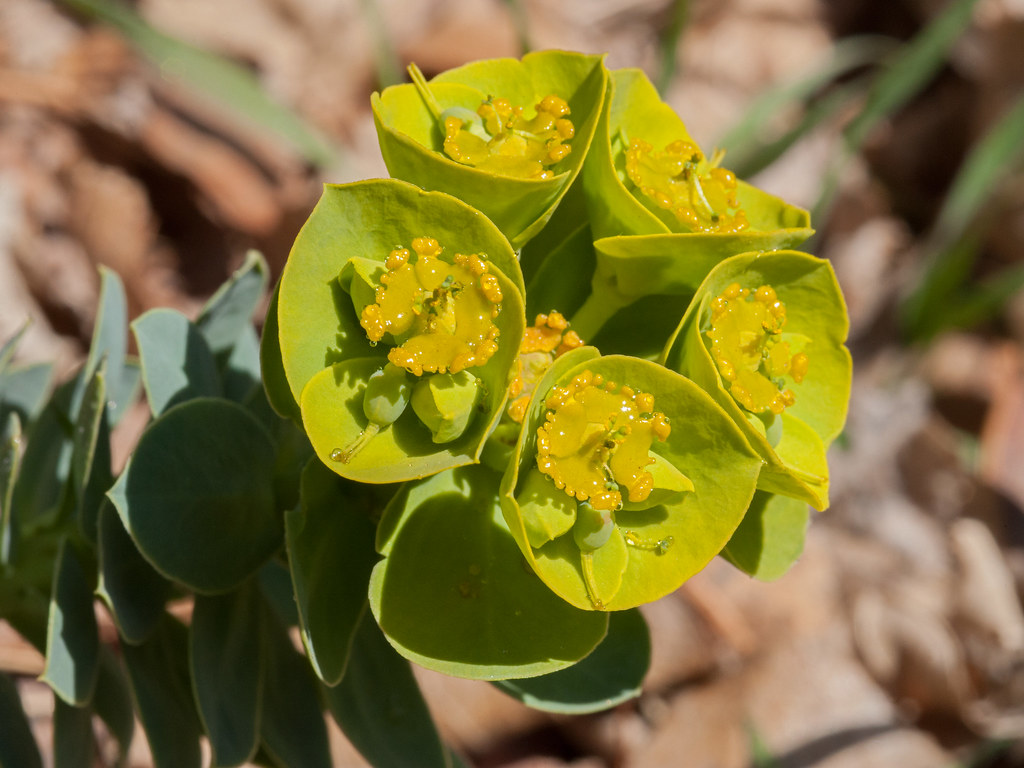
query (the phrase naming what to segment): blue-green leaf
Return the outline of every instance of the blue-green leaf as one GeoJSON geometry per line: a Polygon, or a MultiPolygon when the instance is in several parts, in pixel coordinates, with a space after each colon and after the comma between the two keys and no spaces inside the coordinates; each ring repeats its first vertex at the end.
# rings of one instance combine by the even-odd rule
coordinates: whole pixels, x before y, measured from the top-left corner
{"type": "Polygon", "coordinates": [[[79,411],[73,438],[72,469],[72,488],[76,501],[76,517],[80,531],[91,543],[96,541],[96,523],[99,507],[113,479],[111,469],[109,425],[105,416],[108,390],[106,385],[105,362],[101,361],[100,366],[93,375],[86,389],[79,411]]]}
{"type": "Polygon", "coordinates": [[[143,557],[126,531],[113,505],[107,500],[102,506],[99,514],[97,544],[99,560],[99,581],[96,592],[107,606],[125,643],[138,644],[147,639],[159,623],[166,601],[170,594],[170,585],[143,557]]]}
{"type": "Polygon", "coordinates": [[[199,397],[221,395],[221,387],[215,359],[203,335],[185,316],[175,310],[160,308],[149,311],[133,322],[131,326],[139,346],[144,385],[152,413],[157,417],[173,405],[199,397]]]}
{"type": "Polygon", "coordinates": [[[100,655],[100,669],[92,704],[94,710],[104,723],[108,731],[118,744],[119,756],[116,765],[120,767],[127,763],[128,752],[134,735],[135,717],[128,681],[121,661],[113,654],[108,646],[103,646],[100,655]]]}
{"type": "Polygon", "coordinates": [[[27,318],[18,329],[13,336],[6,340],[0,348],[0,374],[5,373],[21,340],[29,327],[31,320],[27,318]]]}
{"type": "Polygon", "coordinates": [[[200,398],[172,408],[151,424],[140,440],[131,461],[109,494],[126,528],[141,552],[159,572],[200,592],[213,593],[232,589],[254,573],[281,544],[282,533],[273,490],[275,448],[265,428],[242,407],[225,400],[200,398]]]}
{"type": "Polygon", "coordinates": [[[4,724],[0,732],[0,768],[42,768],[42,762],[38,748],[33,738],[28,720],[22,707],[20,696],[14,681],[6,674],[0,672],[0,723],[4,724]]]}
{"type": "Polygon", "coordinates": [[[60,698],[72,705],[83,705],[91,699],[98,673],[99,638],[89,577],[73,547],[65,541],[58,553],[48,622],[45,669],[40,679],[47,683],[60,698]]]}
{"type": "Polygon", "coordinates": [[[206,340],[211,351],[217,356],[230,352],[245,329],[252,327],[253,314],[266,289],[269,271],[265,259],[258,251],[249,250],[243,264],[210,298],[194,323],[206,340]]]}
{"type": "Polygon", "coordinates": [[[198,768],[201,764],[200,740],[201,730],[189,684],[187,630],[181,623],[165,614],[159,628],[147,642],[139,645],[124,645],[123,651],[136,706],[152,752],[156,768],[198,768]]]}
{"type": "Polygon", "coordinates": [[[255,329],[250,326],[243,329],[235,345],[222,366],[222,378],[225,397],[236,402],[246,403],[261,384],[260,355],[260,341],[255,329]]]}
{"type": "Polygon", "coordinates": [[[408,662],[401,658],[387,642],[371,615],[367,614],[359,624],[353,645],[351,662],[339,685],[326,690],[328,705],[333,716],[351,742],[374,768],[402,768],[413,765],[423,768],[447,768],[446,753],[408,662]]]}
{"type": "Polygon", "coordinates": [[[251,581],[234,592],[213,596],[197,596],[193,612],[190,636],[190,651],[192,683],[195,692],[198,712],[209,737],[213,753],[212,765],[236,765],[248,761],[256,751],[264,666],[264,614],[261,595],[255,582],[251,581]]]}
{"type": "Polygon", "coordinates": [[[17,545],[17,527],[12,508],[13,490],[18,474],[20,462],[20,447],[22,439],[21,424],[18,413],[11,412],[0,426],[0,491],[0,566],[5,566],[12,561],[17,545]]]}
{"type": "Polygon", "coordinates": [[[604,710],[638,696],[650,662],[650,637],[647,625],[639,609],[611,613],[607,636],[591,654],[576,664],[564,670],[533,678],[495,681],[496,687],[533,708],[556,713],[579,714],[604,710]]]}
{"type": "MultiPolygon", "coordinates": [[[[82,382],[86,385],[105,361],[108,390],[107,395],[111,409],[115,409],[130,393],[115,388],[129,382],[123,372],[127,347],[127,301],[122,281],[114,271],[100,266],[101,286],[98,310],[88,357],[85,367],[85,378],[82,382]]],[[[72,402],[71,415],[75,418],[83,391],[79,388],[72,402]]]]}
{"type": "Polygon", "coordinates": [[[290,566],[300,615],[303,640],[312,666],[322,681],[329,685],[336,685],[344,674],[354,633],[367,604],[367,589],[371,570],[377,558],[374,548],[375,527],[370,518],[373,509],[365,489],[354,483],[341,479],[314,458],[307,465],[302,475],[300,506],[286,515],[286,533],[290,566]]]}
{"type": "Polygon", "coordinates": [[[94,761],[95,740],[92,728],[92,709],[88,706],[72,706],[57,698],[55,704],[53,719],[53,752],[54,768],[92,768],[94,761]]]}
{"type": "Polygon", "coordinates": [[[332,768],[325,723],[322,714],[315,679],[305,658],[296,651],[284,626],[271,615],[267,615],[267,655],[260,732],[263,745],[280,768],[332,768]]]}
{"type": "Polygon", "coordinates": [[[4,419],[9,412],[16,412],[26,426],[35,420],[42,408],[50,391],[53,368],[51,363],[40,363],[22,367],[10,367],[0,373],[0,420],[4,419]]]}

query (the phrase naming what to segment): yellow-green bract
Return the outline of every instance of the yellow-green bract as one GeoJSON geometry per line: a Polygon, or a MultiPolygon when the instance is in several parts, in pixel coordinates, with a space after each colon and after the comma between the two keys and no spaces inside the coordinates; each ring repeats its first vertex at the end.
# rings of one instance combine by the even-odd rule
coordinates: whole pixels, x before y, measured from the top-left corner
{"type": "Polygon", "coordinates": [[[845,304],[829,262],[800,252],[743,253],[724,261],[707,275],[664,353],[664,365],[687,376],[705,389],[742,429],[752,447],[767,462],[757,485],[763,490],[800,499],[821,510],[828,506],[828,469],[825,450],[839,434],[845,421],[851,382],[851,356],[844,345],[849,325],[845,304]],[[785,308],[786,321],[778,337],[806,355],[807,371],[798,383],[792,376],[782,375],[782,383],[791,390],[796,400],[777,417],[768,412],[757,416],[738,402],[712,353],[709,335],[712,324],[712,303],[733,285],[752,292],[770,285],[785,308]]]}
{"type": "Polygon", "coordinates": [[[538,385],[527,413],[514,456],[502,482],[502,509],[506,522],[528,563],[554,592],[576,607],[587,610],[621,610],[658,599],[679,587],[684,581],[702,569],[722,549],[738,525],[752,497],[761,462],[728,415],[691,381],[655,363],[622,356],[601,357],[592,347],[584,347],[559,357],[538,385]],[[665,441],[652,444],[651,452],[672,466],[672,474],[685,476],[693,488],[660,498],[652,494],[646,505],[627,504],[613,513],[615,529],[603,544],[593,540],[589,566],[577,540],[588,531],[553,530],[553,539],[534,547],[528,525],[536,531],[536,520],[565,514],[564,491],[550,484],[547,500],[526,484],[536,482],[538,427],[545,421],[548,397],[554,387],[568,383],[584,370],[601,375],[605,380],[653,395],[654,408],[667,417],[673,429],[665,441]],[[526,508],[537,504],[552,506],[553,512],[526,508]],[[589,579],[584,568],[593,569],[589,579]]]}
{"type": "MultiPolygon", "coordinates": [[[[421,477],[477,461],[485,439],[501,414],[524,326],[521,275],[510,244],[484,215],[444,193],[426,192],[398,180],[373,180],[338,186],[329,185],[296,240],[282,276],[277,299],[277,319],[281,364],[289,391],[272,396],[272,402],[289,396],[300,405],[302,423],[319,458],[336,473],[361,482],[385,483],[421,477]],[[478,254],[500,286],[501,303],[492,321],[497,329],[497,349],[483,364],[469,369],[480,381],[482,390],[477,411],[461,436],[443,444],[434,443],[431,432],[408,407],[394,423],[383,428],[350,456],[338,460],[369,426],[363,400],[368,379],[387,365],[393,340],[370,341],[356,307],[368,299],[344,280],[354,271],[344,267],[356,259],[365,278],[379,283],[390,253],[397,248],[407,248],[418,238],[434,238],[440,245],[440,261],[451,264],[456,254],[478,254]]],[[[425,303],[425,311],[435,311],[429,290],[414,298],[425,303]]],[[[374,288],[363,286],[372,302],[374,288]]],[[[469,286],[453,285],[452,294],[469,286]]]]}
{"type": "Polygon", "coordinates": [[[517,250],[541,229],[581,169],[600,116],[608,76],[601,57],[556,50],[527,54],[522,60],[498,59],[474,62],[442,73],[427,83],[435,107],[442,111],[455,107],[475,113],[483,102],[500,97],[530,113],[540,101],[551,94],[567,101],[575,130],[569,154],[555,166],[553,179],[523,179],[495,174],[453,161],[443,150],[445,131],[439,113],[434,113],[414,84],[395,85],[372,97],[373,112],[384,160],[391,174],[425,188],[449,192],[482,211],[502,230],[517,250]]]}
{"type": "MultiPolygon", "coordinates": [[[[699,231],[685,225],[636,187],[626,171],[626,153],[634,139],[646,142],[659,151],[675,142],[692,142],[684,124],[671,107],[662,102],[652,84],[640,70],[626,69],[611,72],[604,110],[583,171],[584,190],[597,259],[591,294],[573,323],[586,338],[591,338],[615,311],[643,297],[655,294],[691,296],[709,270],[724,258],[746,251],[792,248],[812,235],[809,213],[738,180],[734,194],[750,225],[737,231],[699,231]]],[[[687,168],[678,179],[688,178],[697,172],[687,168]]]]}

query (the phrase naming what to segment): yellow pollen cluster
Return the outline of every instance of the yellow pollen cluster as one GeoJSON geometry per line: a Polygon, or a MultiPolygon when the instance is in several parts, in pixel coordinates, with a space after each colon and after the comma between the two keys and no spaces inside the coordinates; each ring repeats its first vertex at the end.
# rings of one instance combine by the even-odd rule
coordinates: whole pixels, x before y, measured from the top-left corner
{"type": "Polygon", "coordinates": [[[594,510],[618,510],[623,504],[623,487],[630,502],[645,501],[654,488],[654,478],[645,468],[656,460],[648,453],[654,440],[663,441],[670,435],[670,425],[663,414],[654,411],[654,399],[652,395],[618,385],[588,370],[581,373],[565,386],[554,388],[544,404],[548,409],[545,422],[537,431],[537,464],[540,471],[552,479],[556,486],[579,501],[587,501],[594,510]]]}
{"type": "Polygon", "coordinates": [[[375,302],[364,307],[359,322],[374,345],[389,334],[395,345],[387,355],[391,362],[418,376],[428,373],[457,373],[467,368],[485,364],[497,350],[498,329],[493,320],[500,313],[502,293],[499,281],[489,270],[488,264],[478,255],[455,254],[450,264],[439,257],[443,249],[434,238],[420,237],[412,241],[412,250],[399,246],[390,252],[385,261],[385,270],[375,291],[375,302]]]}
{"type": "Polygon", "coordinates": [[[549,168],[570,155],[571,147],[566,143],[574,137],[574,126],[567,116],[570,112],[567,101],[555,95],[547,95],[536,105],[536,117],[525,119],[522,106],[513,106],[506,98],[492,98],[482,103],[476,112],[483,124],[451,115],[444,119],[444,152],[456,162],[501,175],[531,179],[552,179],[555,173],[549,168]]]}
{"type": "Polygon", "coordinates": [[[685,226],[695,232],[736,233],[750,226],[745,214],[739,207],[736,176],[729,170],[717,166],[725,153],[718,151],[709,162],[695,144],[680,139],[668,145],[663,152],[655,152],[651,143],[634,138],[626,152],[626,173],[633,184],[659,207],[668,210],[685,226]]]}
{"type": "Polygon", "coordinates": [[[795,402],[795,394],[785,386],[784,377],[789,376],[796,383],[802,382],[808,370],[809,360],[803,352],[793,353],[789,342],[778,338],[786,321],[786,309],[770,285],[762,285],[754,291],[733,283],[711,301],[711,330],[706,332],[711,342],[711,353],[720,374],[734,399],[750,412],[780,414],[795,402]]]}
{"type": "Polygon", "coordinates": [[[583,342],[575,331],[570,329],[568,321],[558,311],[553,311],[548,314],[538,314],[533,326],[526,328],[519,350],[516,373],[510,384],[508,397],[512,400],[507,412],[510,418],[518,423],[522,423],[533,391],[537,383],[555,359],[569,350],[582,346],[583,342]]]}

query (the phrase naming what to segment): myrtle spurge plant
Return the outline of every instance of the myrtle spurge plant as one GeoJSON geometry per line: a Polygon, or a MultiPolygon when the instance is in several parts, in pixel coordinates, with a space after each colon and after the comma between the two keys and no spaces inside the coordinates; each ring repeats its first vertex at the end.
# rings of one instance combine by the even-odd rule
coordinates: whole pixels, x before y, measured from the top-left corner
{"type": "MultiPolygon", "coordinates": [[[[258,339],[247,321],[266,289],[267,269],[255,253],[193,322],[170,310],[153,310],[131,323],[140,359],[126,357],[124,293],[116,276],[105,272],[100,319],[85,368],[44,401],[48,369],[11,367],[14,339],[0,351],[0,567],[0,613],[47,656],[44,678],[57,694],[56,738],[63,748],[89,754],[92,716],[101,717],[126,754],[137,713],[159,766],[198,766],[205,735],[216,765],[329,766],[324,706],[374,765],[449,766],[453,759],[430,720],[408,662],[452,675],[489,681],[531,706],[561,712],[592,712],[637,695],[650,658],[647,628],[637,607],[671,593],[718,555],[758,578],[778,578],[801,553],[809,506],[828,507],[827,448],[843,428],[851,376],[845,305],[828,262],[790,249],[811,235],[808,214],[737,179],[719,153],[701,150],[639,71],[608,72],[600,57],[545,51],[516,60],[479,61],[428,79],[413,65],[410,82],[374,95],[371,103],[390,179],[329,186],[296,238],[258,339]],[[108,433],[142,387],[153,416],[124,472],[113,476],[108,433]],[[100,597],[119,632],[118,651],[100,644],[93,597],[100,597]],[[304,655],[291,642],[291,627],[302,637],[304,655]]],[[[0,733],[0,763],[34,751],[8,677],[0,677],[9,722],[0,733]]]]}

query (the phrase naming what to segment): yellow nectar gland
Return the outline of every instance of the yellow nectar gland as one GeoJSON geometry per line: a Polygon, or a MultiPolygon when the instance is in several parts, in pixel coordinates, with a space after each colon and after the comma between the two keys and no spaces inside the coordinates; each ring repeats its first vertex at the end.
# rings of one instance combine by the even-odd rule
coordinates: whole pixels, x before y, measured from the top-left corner
{"type": "Polygon", "coordinates": [[[654,440],[664,441],[670,433],[670,425],[663,414],[654,411],[654,396],[606,381],[600,374],[583,371],[566,386],[553,388],[545,403],[548,409],[545,422],[537,431],[537,464],[540,471],[550,477],[558,488],[580,501],[586,501],[596,510],[618,510],[623,504],[623,487],[630,502],[641,502],[647,499],[654,487],[654,478],[645,468],[655,461],[648,452],[654,440]]]}
{"type": "Polygon", "coordinates": [[[793,354],[789,343],[778,338],[786,321],[786,309],[770,285],[762,285],[754,291],[733,283],[711,302],[711,330],[706,333],[711,342],[711,352],[721,376],[735,400],[750,412],[780,414],[795,402],[795,394],[785,386],[784,377],[788,376],[796,383],[802,382],[808,370],[808,356],[802,352],[793,354]]]}
{"type": "Polygon", "coordinates": [[[511,402],[507,411],[510,418],[517,423],[522,423],[534,389],[537,383],[555,359],[570,350],[582,346],[583,342],[575,331],[571,330],[568,322],[562,314],[556,311],[546,314],[538,314],[533,326],[526,328],[519,350],[516,373],[510,384],[509,395],[511,402]]]}
{"type": "Polygon", "coordinates": [[[747,228],[749,224],[745,212],[739,208],[736,176],[729,170],[717,167],[725,153],[718,150],[709,162],[694,143],[682,140],[673,141],[663,152],[654,152],[651,144],[639,139],[633,139],[626,151],[626,173],[634,185],[658,206],[671,212],[683,225],[696,232],[735,233],[747,228]]]}
{"type": "Polygon", "coordinates": [[[483,126],[451,115],[444,120],[444,151],[454,161],[496,174],[527,179],[553,179],[554,173],[550,168],[570,154],[572,148],[566,143],[574,136],[574,125],[568,118],[570,111],[567,101],[555,95],[548,95],[537,104],[535,118],[525,119],[522,106],[512,106],[506,98],[490,98],[481,104],[477,111],[483,126]]]}
{"type": "Polygon", "coordinates": [[[385,262],[386,273],[381,276],[374,303],[364,306],[359,322],[374,345],[390,333],[396,344],[387,355],[391,362],[418,376],[428,373],[457,373],[469,367],[484,365],[497,350],[499,330],[492,320],[501,312],[502,291],[497,278],[489,272],[488,264],[478,255],[455,254],[452,264],[439,258],[443,249],[434,238],[422,237],[412,240],[412,252],[400,246],[391,251],[385,262]]]}

